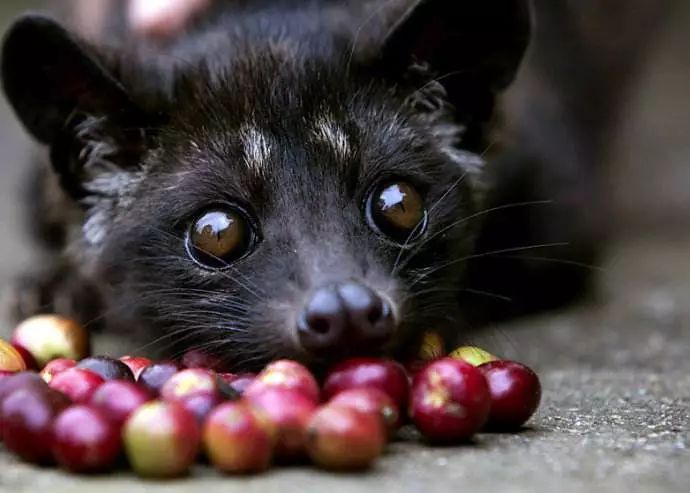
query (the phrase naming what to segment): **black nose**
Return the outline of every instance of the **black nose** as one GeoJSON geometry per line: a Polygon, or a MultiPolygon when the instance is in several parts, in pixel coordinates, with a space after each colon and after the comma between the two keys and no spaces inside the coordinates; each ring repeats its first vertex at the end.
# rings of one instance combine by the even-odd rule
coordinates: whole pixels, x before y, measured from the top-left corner
{"type": "Polygon", "coordinates": [[[372,290],[356,282],[347,282],[318,289],[307,303],[298,323],[299,338],[304,348],[311,352],[318,353],[336,352],[354,344],[367,344],[366,349],[375,349],[385,343],[394,332],[394,321],[390,305],[372,290]]]}

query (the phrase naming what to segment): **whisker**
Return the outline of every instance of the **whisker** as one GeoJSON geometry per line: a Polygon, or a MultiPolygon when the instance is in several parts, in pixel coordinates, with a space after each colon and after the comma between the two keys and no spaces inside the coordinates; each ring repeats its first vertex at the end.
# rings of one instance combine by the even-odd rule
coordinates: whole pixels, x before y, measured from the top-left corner
{"type": "MultiPolygon", "coordinates": [[[[468,173],[465,171],[458,179],[454,181],[442,195],[429,209],[426,215],[430,216],[437,206],[458,186],[463,182],[468,173]]],[[[412,238],[417,234],[418,230],[421,226],[420,222],[408,236],[402,246],[401,246],[391,271],[391,276],[396,274],[398,265],[411,238],[412,238]]]]}
{"type": "MultiPolygon", "coordinates": [[[[221,270],[216,272],[237,284],[239,286],[246,290],[260,300],[263,298],[257,291],[261,292],[261,289],[244,274],[233,266],[222,259],[217,257],[208,251],[201,250],[207,255],[224,264],[225,268],[230,269],[236,274],[242,277],[246,284],[244,284],[238,279],[229,275],[228,273],[221,270]],[[249,287],[250,284],[252,288],[249,287]]],[[[154,226],[151,226],[152,229],[160,233],[168,236],[178,241],[184,241],[184,239],[154,226]]]]}
{"type": "MultiPolygon", "coordinates": [[[[455,182],[454,181],[445,193],[431,206],[427,214],[430,216],[433,211],[441,204],[454,189],[462,183],[468,174],[466,170],[455,182]]],[[[405,251],[406,246],[409,244],[410,239],[414,237],[421,225],[417,225],[412,232],[408,235],[397,256],[390,275],[395,275],[401,258],[405,251]]],[[[486,147],[479,155],[480,159],[485,157],[485,156],[494,145],[497,139],[495,139],[488,143],[486,147]]],[[[425,240],[421,245],[428,243],[429,240],[425,240]]],[[[458,71],[445,75],[449,76],[458,72],[458,71]]],[[[442,79],[443,77],[434,80],[438,81],[442,79]]],[[[420,245],[416,248],[419,249],[420,245]]],[[[426,85],[422,87],[423,89],[426,85]]]]}
{"type": "Polygon", "coordinates": [[[461,288],[460,291],[466,292],[472,294],[483,296],[511,303],[514,302],[512,298],[507,296],[492,292],[470,288],[461,288]]]}
{"type": "Polygon", "coordinates": [[[152,347],[157,345],[161,342],[173,337],[175,337],[183,333],[186,333],[190,330],[186,327],[166,333],[146,343],[135,348],[133,352],[143,352],[152,347]]]}
{"type": "Polygon", "coordinates": [[[359,40],[359,38],[364,28],[377,16],[386,8],[396,0],[387,0],[376,7],[360,24],[355,31],[351,45],[351,47],[347,62],[345,66],[345,73],[350,74],[351,67],[359,40]]]}
{"type": "Polygon", "coordinates": [[[433,287],[429,288],[411,292],[401,298],[400,303],[404,304],[417,298],[421,298],[432,294],[441,293],[457,293],[462,289],[455,287],[433,287]]]}
{"type": "Polygon", "coordinates": [[[577,267],[597,272],[606,273],[607,269],[604,267],[592,264],[589,264],[572,260],[536,256],[498,255],[499,258],[513,259],[518,260],[529,260],[547,262],[577,267]]]}
{"type": "MultiPolygon", "coordinates": [[[[86,329],[91,325],[101,321],[106,317],[119,311],[120,310],[130,306],[132,303],[132,299],[127,299],[113,306],[112,305],[108,307],[104,310],[97,316],[87,321],[83,324],[86,329]]],[[[145,301],[151,299],[155,299],[160,294],[156,291],[152,291],[144,294],[138,297],[136,301],[145,301]]]]}
{"type": "Polygon", "coordinates": [[[426,238],[416,246],[413,250],[409,252],[408,256],[399,268],[402,268],[423,249],[423,247],[436,238],[454,228],[474,219],[498,212],[517,208],[544,205],[552,205],[554,202],[547,200],[540,200],[538,201],[531,201],[506,204],[482,210],[465,217],[461,218],[442,228],[426,238]]]}
{"type": "MultiPolygon", "coordinates": [[[[226,296],[228,294],[207,290],[176,288],[151,289],[151,285],[143,283],[142,287],[146,288],[147,292],[137,297],[136,302],[141,303],[150,300],[157,300],[161,295],[168,294],[174,294],[177,301],[205,301],[204,296],[226,296]]],[[[234,322],[241,322],[247,320],[238,313],[234,313],[233,309],[246,311],[250,306],[242,301],[226,298],[218,302],[228,310],[222,312],[211,310],[204,308],[204,314],[211,314],[216,315],[225,319],[230,319],[234,322]]],[[[128,298],[113,306],[107,307],[98,315],[83,324],[87,328],[109,316],[117,313],[122,309],[130,307],[133,303],[132,299],[128,298]]],[[[178,303],[176,306],[172,307],[167,311],[159,307],[158,311],[161,315],[170,314],[175,316],[176,320],[184,320],[183,317],[187,314],[198,317],[200,313],[193,311],[189,312],[181,311],[181,307],[178,303]]]]}
{"type": "Polygon", "coordinates": [[[507,253],[523,251],[535,249],[548,248],[552,248],[562,246],[566,246],[570,243],[564,242],[555,242],[551,243],[547,243],[524,246],[501,249],[469,255],[464,257],[447,262],[433,268],[426,272],[412,283],[411,286],[413,286],[422,280],[432,275],[440,270],[468,260],[487,257],[507,253]]]}

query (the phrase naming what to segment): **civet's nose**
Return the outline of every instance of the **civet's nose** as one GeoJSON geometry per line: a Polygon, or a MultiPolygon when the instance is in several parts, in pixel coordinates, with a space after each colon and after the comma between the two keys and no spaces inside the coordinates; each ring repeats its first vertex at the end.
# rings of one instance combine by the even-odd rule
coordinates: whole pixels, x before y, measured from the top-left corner
{"type": "Polygon", "coordinates": [[[395,329],[391,306],[371,289],[356,282],[347,282],[318,289],[307,302],[298,323],[299,340],[305,349],[315,354],[336,352],[345,346],[366,345],[367,351],[384,345],[392,335],[395,329]]]}

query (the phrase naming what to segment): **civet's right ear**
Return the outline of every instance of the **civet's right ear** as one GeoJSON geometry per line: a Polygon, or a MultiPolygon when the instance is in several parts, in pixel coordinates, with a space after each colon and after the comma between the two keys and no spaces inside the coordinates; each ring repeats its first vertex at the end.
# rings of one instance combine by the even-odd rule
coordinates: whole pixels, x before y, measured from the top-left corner
{"type": "Polygon", "coordinates": [[[108,168],[126,169],[136,165],[144,146],[143,128],[137,128],[142,114],[133,103],[124,87],[102,64],[88,46],[80,42],[55,21],[45,16],[31,14],[18,19],[6,35],[2,48],[2,81],[7,98],[24,126],[36,139],[50,147],[52,163],[66,191],[78,199],[88,194],[86,184],[108,168]]]}

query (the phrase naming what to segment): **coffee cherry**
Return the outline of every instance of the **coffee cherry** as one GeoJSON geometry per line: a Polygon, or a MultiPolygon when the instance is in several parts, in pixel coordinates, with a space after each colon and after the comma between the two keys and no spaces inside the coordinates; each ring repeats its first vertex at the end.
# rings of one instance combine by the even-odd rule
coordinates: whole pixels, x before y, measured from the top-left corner
{"type": "Polygon", "coordinates": [[[305,451],[305,430],[308,422],[317,406],[312,400],[299,391],[282,388],[267,388],[260,392],[256,392],[246,396],[245,401],[265,416],[275,427],[277,434],[275,453],[277,457],[284,459],[296,459],[302,457],[305,451]]]}
{"type": "Polygon", "coordinates": [[[36,388],[41,391],[45,391],[49,388],[37,373],[29,372],[20,372],[18,373],[10,373],[7,377],[0,380],[0,406],[6,397],[17,389],[30,388],[36,388]]]}
{"type": "Polygon", "coordinates": [[[25,364],[27,370],[35,371],[39,370],[38,364],[33,356],[27,349],[22,346],[17,344],[13,344],[14,349],[19,353],[23,360],[25,364]]]}
{"type": "Polygon", "coordinates": [[[89,370],[76,367],[67,370],[54,376],[50,383],[50,387],[66,395],[76,404],[85,404],[89,402],[94,393],[105,381],[101,376],[89,370]]]}
{"type": "Polygon", "coordinates": [[[50,383],[56,375],[76,366],[77,362],[72,359],[63,358],[59,358],[49,362],[43,369],[40,374],[43,379],[46,383],[50,383]]]}
{"type": "Polygon", "coordinates": [[[135,380],[138,380],[141,373],[145,368],[152,364],[152,362],[150,359],[141,357],[125,356],[120,358],[120,361],[127,365],[134,376],[135,380]]]}
{"type": "Polygon", "coordinates": [[[327,376],[324,386],[324,395],[328,400],[338,393],[348,389],[367,387],[374,387],[389,395],[400,409],[406,409],[409,391],[409,383],[407,375],[403,367],[398,363],[391,360],[368,358],[355,358],[343,362],[333,368],[327,376]]]}
{"type": "Polygon", "coordinates": [[[511,361],[492,361],[478,366],[487,381],[491,398],[491,409],[486,427],[491,430],[510,431],[519,429],[534,413],[538,407],[541,397],[541,386],[538,376],[529,368],[519,363],[511,361]]]}
{"type": "Polygon", "coordinates": [[[86,406],[71,406],[57,416],[53,425],[53,437],[52,452],[55,459],[63,468],[76,473],[98,472],[106,470],[112,467],[118,457],[121,447],[119,428],[108,421],[101,413],[94,409],[86,406]]]}
{"type": "Polygon", "coordinates": [[[85,359],[78,363],[77,367],[89,370],[102,376],[104,380],[122,380],[134,382],[134,375],[128,366],[124,363],[116,359],[111,358],[107,356],[93,356],[85,359]]]}
{"type": "Polygon", "coordinates": [[[133,469],[138,475],[146,477],[165,478],[180,476],[187,472],[198,454],[200,443],[200,430],[194,417],[179,404],[160,401],[155,401],[145,404],[135,411],[126,422],[123,431],[123,441],[127,457],[133,469]]]}
{"type": "Polygon", "coordinates": [[[412,376],[425,367],[429,362],[443,357],[446,355],[445,350],[445,344],[443,338],[436,332],[428,331],[423,334],[421,340],[420,347],[416,355],[411,359],[405,363],[405,368],[412,376]]]}
{"type": "Polygon", "coordinates": [[[247,396],[253,393],[260,393],[269,388],[279,388],[299,392],[316,404],[320,403],[320,393],[318,384],[316,380],[306,367],[296,362],[288,360],[279,360],[268,365],[245,390],[245,395],[247,396]]]}
{"type": "Polygon", "coordinates": [[[10,344],[0,339],[0,370],[8,372],[18,372],[25,371],[27,368],[25,360],[19,352],[10,344]]]}
{"type": "MultiPolygon", "coordinates": [[[[30,372],[22,372],[18,373],[9,373],[0,378],[0,407],[5,399],[16,390],[21,389],[34,389],[40,392],[48,391],[48,387],[42,379],[37,374],[30,372]]],[[[4,425],[1,414],[0,415],[0,441],[2,438],[2,430],[4,425]]]]}
{"type": "Polygon", "coordinates": [[[160,392],[160,396],[163,400],[172,401],[177,401],[194,394],[201,393],[219,393],[218,383],[215,374],[210,370],[197,368],[180,371],[171,376],[162,387],[160,392]]]}
{"type": "Polygon", "coordinates": [[[392,399],[389,396],[378,389],[370,387],[345,390],[337,395],[327,404],[349,407],[364,413],[373,413],[379,415],[390,434],[394,433],[397,428],[401,425],[400,413],[392,399]]]}
{"type": "Polygon", "coordinates": [[[138,384],[147,390],[154,396],[158,396],[163,386],[167,380],[179,371],[180,371],[180,367],[175,362],[169,361],[165,361],[152,364],[141,372],[138,379],[138,384]]]}
{"type": "Polygon", "coordinates": [[[218,388],[218,390],[220,395],[223,400],[238,400],[241,398],[241,394],[234,388],[227,381],[221,374],[214,374],[218,388]]]}
{"type": "Polygon", "coordinates": [[[227,384],[229,384],[236,380],[239,376],[240,375],[232,373],[226,372],[222,372],[224,373],[217,373],[217,376],[223,381],[227,384]]]}
{"type": "Polygon", "coordinates": [[[110,422],[117,428],[120,429],[132,413],[147,402],[151,400],[151,395],[145,390],[132,382],[115,380],[103,383],[93,394],[89,402],[90,406],[100,412],[102,416],[110,422]]]}
{"type": "Polygon", "coordinates": [[[343,470],[363,469],[371,466],[383,452],[386,441],[386,430],[380,418],[374,413],[366,413],[358,411],[349,406],[327,404],[314,413],[307,427],[307,450],[313,462],[326,469],[343,470]]]}
{"type": "Polygon", "coordinates": [[[190,349],[182,357],[181,363],[184,368],[191,369],[197,368],[215,370],[222,370],[223,367],[222,360],[218,357],[198,349],[190,349]]]}
{"type": "Polygon", "coordinates": [[[498,358],[492,354],[476,346],[464,346],[456,349],[449,355],[449,357],[465,361],[475,366],[478,366],[488,362],[497,360],[498,358]]]}
{"type": "Polygon", "coordinates": [[[55,315],[39,315],[28,319],[18,325],[13,334],[12,342],[23,347],[33,355],[39,367],[43,367],[51,360],[57,358],[66,358],[78,360],[88,356],[90,345],[88,335],[84,328],[73,320],[55,315]]]}
{"type": "Polygon", "coordinates": [[[247,388],[251,385],[256,378],[256,374],[248,373],[236,375],[227,373],[224,373],[219,375],[231,388],[241,395],[245,392],[247,388]]]}
{"type": "Polygon", "coordinates": [[[258,472],[267,469],[271,460],[273,448],[273,438],[271,432],[267,431],[265,424],[255,411],[244,403],[236,402],[229,402],[221,405],[214,410],[207,419],[203,429],[203,441],[206,454],[213,466],[223,472],[239,474],[258,472]]]}
{"type": "Polygon", "coordinates": [[[489,416],[490,400],[488,385],[481,372],[469,363],[451,358],[444,358],[430,364],[415,376],[412,387],[410,407],[410,416],[420,432],[430,440],[438,442],[456,442],[467,440],[483,426],[489,416]]]}
{"type": "Polygon", "coordinates": [[[163,385],[160,395],[163,400],[179,403],[196,417],[197,421],[201,424],[213,408],[226,399],[237,399],[237,393],[212,371],[207,369],[195,368],[183,370],[175,374],[163,385]]]}
{"type": "Polygon", "coordinates": [[[7,449],[16,454],[25,461],[35,463],[44,463],[51,460],[51,448],[53,439],[52,428],[54,418],[65,408],[69,405],[69,400],[66,396],[47,387],[31,386],[26,388],[16,389],[3,400],[0,409],[0,421],[2,425],[3,440],[7,449]]]}
{"type": "Polygon", "coordinates": [[[421,361],[432,361],[441,358],[445,356],[445,344],[441,336],[437,332],[427,331],[423,335],[418,356],[421,361]]]}
{"type": "Polygon", "coordinates": [[[200,426],[203,424],[211,412],[224,401],[224,400],[218,392],[198,392],[185,396],[176,401],[194,416],[200,426]]]}

